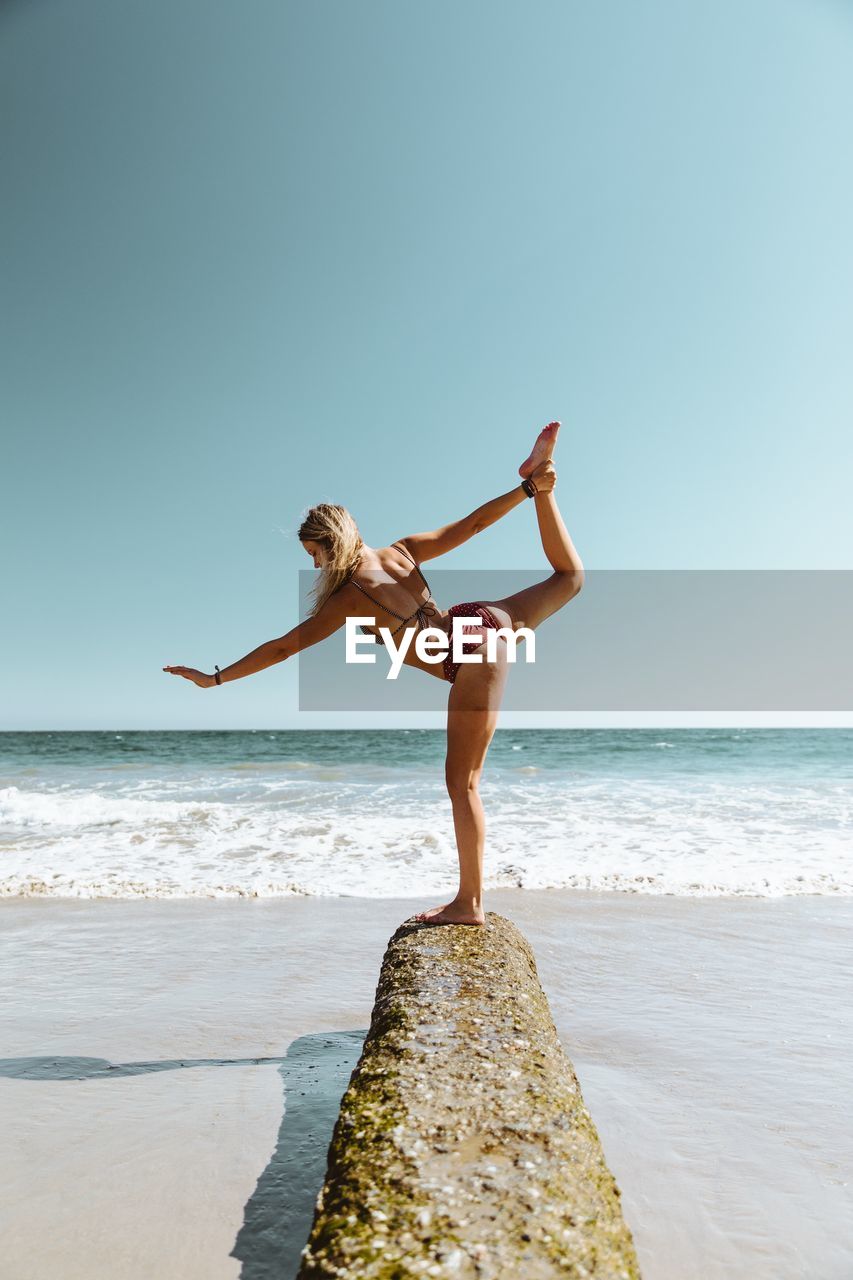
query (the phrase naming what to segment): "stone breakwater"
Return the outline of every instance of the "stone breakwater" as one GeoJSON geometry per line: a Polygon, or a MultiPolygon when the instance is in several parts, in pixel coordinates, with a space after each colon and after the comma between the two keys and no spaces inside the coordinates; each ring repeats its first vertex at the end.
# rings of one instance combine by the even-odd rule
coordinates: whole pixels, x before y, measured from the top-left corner
{"type": "Polygon", "coordinates": [[[636,1280],[640,1274],[629,1229],[622,1216],[619,1195],[573,1069],[560,1044],[530,946],[514,924],[494,912],[486,912],[486,927],[403,924],[391,938],[381,968],[370,1029],[341,1105],[329,1150],[327,1172],[297,1280],[331,1276],[352,1280],[398,1280],[424,1276],[520,1280],[554,1277],[636,1280]]]}

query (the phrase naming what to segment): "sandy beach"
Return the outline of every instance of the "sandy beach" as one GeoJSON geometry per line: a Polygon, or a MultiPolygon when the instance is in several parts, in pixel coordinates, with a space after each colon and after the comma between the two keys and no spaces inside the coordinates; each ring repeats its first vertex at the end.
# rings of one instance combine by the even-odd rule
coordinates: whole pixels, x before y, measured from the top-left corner
{"type": "MultiPolygon", "coordinates": [[[[6,1006],[0,1083],[2,1247],[4,1273],[19,1280],[174,1277],[214,1280],[292,1275],[306,1235],[339,1099],[360,1051],[385,945],[398,923],[425,904],[421,899],[284,898],[267,900],[124,901],[11,899],[0,902],[6,1006]]],[[[853,1272],[853,1136],[846,1104],[853,1067],[853,1042],[847,986],[851,963],[851,898],[696,899],[611,893],[500,890],[487,895],[486,907],[513,918],[531,942],[560,1037],[574,1065],[618,1183],[646,1279],[847,1280],[853,1272]]]]}

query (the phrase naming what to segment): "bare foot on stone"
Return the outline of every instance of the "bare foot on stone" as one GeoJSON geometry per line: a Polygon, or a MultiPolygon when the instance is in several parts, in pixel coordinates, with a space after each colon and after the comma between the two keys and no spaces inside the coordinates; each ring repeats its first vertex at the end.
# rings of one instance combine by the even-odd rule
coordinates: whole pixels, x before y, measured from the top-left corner
{"type": "Polygon", "coordinates": [[[560,426],[560,421],[553,421],[543,428],[536,440],[529,456],[519,467],[518,472],[522,478],[526,478],[544,461],[549,460],[552,456],[560,426]]]}
{"type": "Polygon", "coordinates": [[[416,922],[429,925],[440,925],[453,923],[485,926],[485,916],[482,909],[472,909],[454,901],[450,903],[418,913],[411,918],[416,922]]]}
{"type": "Polygon", "coordinates": [[[421,921],[437,914],[440,912],[448,910],[453,904],[449,903],[441,906],[432,908],[418,913],[412,918],[421,921]]]}

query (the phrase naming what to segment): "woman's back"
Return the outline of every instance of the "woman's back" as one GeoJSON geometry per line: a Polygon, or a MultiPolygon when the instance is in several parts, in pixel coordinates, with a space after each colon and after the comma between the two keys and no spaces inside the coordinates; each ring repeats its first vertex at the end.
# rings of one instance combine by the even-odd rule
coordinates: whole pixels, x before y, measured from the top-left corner
{"type": "MultiPolygon", "coordinates": [[[[441,626],[443,615],[434,601],[428,584],[419,566],[399,541],[373,553],[380,558],[380,565],[365,569],[360,564],[348,580],[387,617],[376,617],[376,626],[387,626],[399,644],[398,634],[408,625],[415,625],[422,629],[427,626],[441,626]],[[356,578],[370,572],[386,574],[393,581],[389,582],[370,583],[370,591],[356,578]]],[[[385,643],[377,630],[362,626],[362,631],[376,636],[379,643],[385,643]]]]}

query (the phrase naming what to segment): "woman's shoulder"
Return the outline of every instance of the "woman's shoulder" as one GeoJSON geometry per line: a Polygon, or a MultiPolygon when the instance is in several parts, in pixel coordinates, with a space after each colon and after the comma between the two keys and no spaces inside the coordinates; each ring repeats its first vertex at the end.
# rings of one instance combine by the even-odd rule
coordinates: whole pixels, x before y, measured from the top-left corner
{"type": "Polygon", "coordinates": [[[416,560],[406,542],[406,538],[400,538],[391,543],[385,550],[396,552],[399,556],[401,554],[404,558],[414,564],[416,560]]]}

